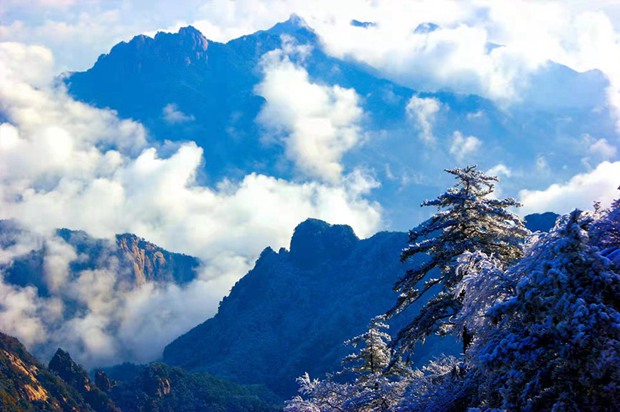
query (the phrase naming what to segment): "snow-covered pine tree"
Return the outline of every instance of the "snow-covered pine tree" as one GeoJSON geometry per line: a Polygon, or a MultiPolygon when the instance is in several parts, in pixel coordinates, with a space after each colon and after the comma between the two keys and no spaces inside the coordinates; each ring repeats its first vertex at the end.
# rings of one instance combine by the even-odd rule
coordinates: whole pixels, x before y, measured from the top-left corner
{"type": "Polygon", "coordinates": [[[475,387],[471,387],[473,382],[467,379],[467,364],[461,360],[450,356],[444,356],[430,361],[420,369],[414,371],[410,383],[403,396],[393,410],[401,412],[465,411],[472,397],[470,393],[475,392],[475,387]]]}
{"type": "Polygon", "coordinates": [[[345,342],[346,345],[351,345],[355,348],[360,347],[357,352],[349,355],[343,359],[343,373],[349,372],[354,374],[355,378],[353,385],[356,390],[355,394],[345,405],[349,410],[362,411],[383,411],[388,410],[399,401],[408,385],[412,372],[410,368],[399,361],[395,361],[395,365],[391,369],[386,369],[393,356],[392,349],[388,346],[392,336],[385,332],[389,327],[385,322],[385,315],[381,315],[372,319],[366,332],[345,342]]]}
{"type": "Polygon", "coordinates": [[[358,381],[364,382],[368,379],[370,375],[380,374],[388,365],[391,359],[391,351],[388,345],[391,339],[390,335],[383,331],[390,327],[384,321],[384,316],[380,315],[371,320],[367,331],[349,340],[345,341],[345,345],[350,345],[356,348],[360,346],[359,351],[345,357],[342,361],[344,367],[343,372],[348,372],[353,373],[358,381]]]}
{"type": "Polygon", "coordinates": [[[315,379],[311,379],[307,372],[297,379],[299,386],[299,394],[285,404],[284,412],[314,412],[337,411],[346,411],[343,405],[354,395],[353,386],[347,383],[340,383],[333,381],[332,375],[328,375],[324,380],[315,379]]]}
{"type": "Polygon", "coordinates": [[[541,410],[570,411],[586,410],[607,411],[620,411],[620,281],[620,277],[613,265],[590,240],[587,233],[594,218],[579,211],[575,211],[559,221],[552,232],[543,236],[528,251],[525,257],[510,270],[519,279],[515,296],[491,309],[488,314],[497,322],[497,328],[481,340],[472,357],[474,365],[485,379],[478,392],[483,394],[483,408],[501,407],[510,410],[535,411],[541,410]]]}
{"type": "Polygon", "coordinates": [[[478,251],[474,252],[464,252],[458,259],[457,273],[462,279],[454,290],[455,295],[461,297],[461,309],[453,320],[456,329],[460,331],[466,330],[475,335],[485,334],[494,327],[486,315],[489,309],[514,295],[517,281],[510,271],[506,271],[501,262],[492,256],[488,256],[483,252],[478,251]]]}
{"type": "Polygon", "coordinates": [[[613,202],[609,208],[595,212],[596,220],[591,231],[592,235],[592,243],[599,247],[602,253],[613,261],[616,265],[620,266],[620,197],[613,202]]]}
{"type": "Polygon", "coordinates": [[[409,383],[413,372],[409,367],[399,362],[392,368],[385,370],[392,358],[392,351],[388,346],[391,336],[383,331],[389,327],[384,321],[385,316],[381,315],[372,319],[366,332],[345,342],[359,350],[343,359],[343,370],[338,375],[349,374],[353,375],[353,382],[341,383],[334,381],[333,376],[329,375],[323,380],[311,379],[307,373],[298,379],[300,386],[300,394],[287,403],[285,410],[289,412],[306,411],[331,411],[335,410],[360,412],[365,411],[385,411],[389,410],[400,401],[409,383]]]}
{"type": "MultiPolygon", "coordinates": [[[[411,352],[416,343],[435,333],[445,334],[454,331],[454,318],[460,311],[463,298],[455,292],[464,274],[456,271],[459,257],[466,252],[482,252],[492,257],[504,266],[522,257],[522,242],[529,233],[520,218],[506,209],[520,206],[514,198],[496,199],[488,197],[493,191],[497,177],[487,175],[477,170],[477,166],[468,166],[463,169],[446,169],[458,180],[454,186],[434,200],[424,202],[421,206],[434,206],[440,210],[430,219],[409,233],[410,245],[401,253],[401,260],[405,261],[416,255],[427,255],[426,259],[417,267],[407,271],[406,275],[397,282],[394,289],[400,293],[395,306],[387,312],[388,317],[400,312],[423,296],[428,290],[437,285],[440,289],[439,293],[428,301],[417,316],[399,333],[395,343],[399,353],[411,352]]],[[[472,338],[466,329],[461,332],[465,348],[472,338]]]]}

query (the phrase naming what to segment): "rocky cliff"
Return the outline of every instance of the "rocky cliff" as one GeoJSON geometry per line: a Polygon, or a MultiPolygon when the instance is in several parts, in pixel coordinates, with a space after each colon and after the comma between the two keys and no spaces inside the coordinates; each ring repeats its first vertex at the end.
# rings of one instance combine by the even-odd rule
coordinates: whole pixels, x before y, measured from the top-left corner
{"type": "Polygon", "coordinates": [[[76,390],[49,371],[36,359],[32,356],[18,340],[0,332],[0,408],[3,412],[42,411],[91,411],[92,409],[76,390]]]}
{"type": "MultiPolygon", "coordinates": [[[[159,282],[172,282],[183,285],[196,277],[196,270],[200,263],[197,258],[181,254],[169,252],[133,234],[116,235],[115,241],[93,238],[85,232],[60,229],[56,231],[56,237],[75,250],[77,257],[70,262],[68,269],[73,275],[83,270],[106,269],[114,270],[130,286],[138,286],[148,281],[159,282]]],[[[50,286],[43,275],[45,268],[44,258],[49,247],[49,239],[29,232],[24,228],[12,221],[0,220],[0,249],[9,249],[25,236],[31,237],[31,250],[4,264],[0,263],[0,270],[4,271],[5,281],[18,286],[32,285],[36,287],[39,295],[48,296],[50,286]]]]}

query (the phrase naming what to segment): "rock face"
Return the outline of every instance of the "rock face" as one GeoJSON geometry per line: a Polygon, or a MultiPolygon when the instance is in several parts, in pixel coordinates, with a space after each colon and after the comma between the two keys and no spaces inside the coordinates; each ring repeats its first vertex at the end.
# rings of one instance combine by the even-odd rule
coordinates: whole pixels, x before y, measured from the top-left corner
{"type": "Polygon", "coordinates": [[[68,353],[59,348],[49,363],[49,369],[62,379],[66,383],[77,389],[81,394],[89,391],[92,389],[89,377],[85,371],[77,364],[73,361],[68,353]]]}
{"type": "Polygon", "coordinates": [[[115,384],[107,375],[104,371],[98,369],[95,373],[95,385],[104,392],[108,393],[110,390],[115,384]]]}
{"type": "Polygon", "coordinates": [[[120,260],[132,264],[135,283],[139,285],[147,281],[166,282],[174,282],[180,284],[186,283],[194,279],[196,275],[195,271],[199,265],[199,261],[195,258],[186,255],[169,252],[143,239],[131,234],[116,235],[116,245],[118,249],[116,253],[120,260]]]}
{"type": "Polygon", "coordinates": [[[31,355],[27,352],[23,345],[16,339],[0,332],[0,409],[4,412],[13,411],[17,412],[26,411],[90,411],[93,409],[85,401],[77,391],[50,372],[31,355]]]}
{"type": "MultiPolygon", "coordinates": [[[[78,257],[70,263],[69,270],[72,274],[89,269],[112,269],[131,287],[138,286],[148,281],[157,282],[173,282],[179,284],[184,284],[194,279],[200,262],[195,257],[169,252],[132,234],[117,235],[115,242],[93,238],[83,231],[74,231],[60,228],[55,234],[74,249],[78,257]]],[[[13,260],[9,266],[4,267],[0,264],[7,282],[19,286],[34,285],[41,296],[48,296],[50,291],[44,275],[44,257],[48,246],[44,238],[35,239],[33,250],[13,260]]],[[[17,242],[19,236],[35,236],[11,221],[0,220],[0,249],[7,249],[17,242]]]]}
{"type": "Polygon", "coordinates": [[[113,401],[108,396],[105,392],[92,383],[85,370],[73,361],[68,353],[59,348],[49,363],[49,370],[52,372],[68,385],[75,389],[90,406],[97,412],[120,412],[120,409],[115,406],[113,401]]]}
{"type": "MultiPolygon", "coordinates": [[[[310,219],[297,226],[291,241],[290,251],[282,249],[277,253],[269,248],[265,249],[253,269],[234,286],[229,296],[221,302],[217,315],[171,343],[164,351],[164,362],[195,370],[204,370],[219,376],[244,383],[262,383],[287,399],[297,390],[295,379],[306,371],[316,377],[339,369],[341,359],[352,350],[342,344],[345,340],[363,332],[371,318],[384,312],[394,304],[396,297],[391,288],[406,268],[399,260],[399,255],[408,238],[405,233],[379,233],[369,239],[359,240],[349,226],[331,225],[318,220],[310,219]]],[[[431,339],[417,351],[415,361],[440,352],[458,353],[460,347],[450,338],[445,340],[431,339]]],[[[397,332],[407,318],[406,314],[392,321],[392,332],[397,332]]]]}
{"type": "Polygon", "coordinates": [[[280,410],[283,401],[264,387],[240,385],[222,380],[207,374],[191,374],[179,368],[174,368],[161,363],[156,363],[146,366],[126,364],[108,369],[112,379],[103,371],[96,371],[94,384],[81,366],[75,363],[67,352],[59,349],[50,362],[48,369],[32,356],[16,338],[0,333],[0,412],[34,412],[43,411],[66,412],[126,412],[158,411],[163,412],[183,411],[192,412],[215,411],[238,412],[248,411],[263,412],[274,412],[280,410]]]}

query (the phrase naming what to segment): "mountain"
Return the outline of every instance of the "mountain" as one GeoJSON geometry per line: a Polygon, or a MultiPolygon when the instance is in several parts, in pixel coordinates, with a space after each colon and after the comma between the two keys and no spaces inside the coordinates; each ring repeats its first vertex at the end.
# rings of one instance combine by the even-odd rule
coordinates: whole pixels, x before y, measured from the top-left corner
{"type": "MultiPolygon", "coordinates": [[[[331,225],[319,220],[308,219],[296,228],[290,243],[290,250],[281,249],[277,252],[269,248],[264,250],[253,269],[239,281],[222,301],[216,315],[177,339],[165,348],[163,356],[164,362],[191,370],[203,370],[221,377],[243,383],[261,383],[285,398],[290,397],[297,389],[295,379],[307,371],[311,376],[320,377],[326,372],[339,370],[340,360],[352,350],[342,345],[344,341],[364,331],[371,318],[383,313],[393,305],[396,297],[391,287],[407,267],[399,261],[399,253],[408,240],[407,233],[383,232],[360,241],[349,226],[331,225]]],[[[442,339],[431,339],[416,352],[414,361],[419,361],[443,352],[459,353],[459,347],[452,338],[442,339]]],[[[392,332],[397,332],[406,320],[408,311],[392,321],[392,332]]]]}
{"type": "Polygon", "coordinates": [[[282,404],[282,400],[262,386],[245,386],[226,381],[207,374],[191,374],[184,370],[161,363],[154,363],[146,365],[123,364],[103,370],[96,370],[94,382],[80,365],[76,364],[67,352],[59,348],[49,364],[49,370],[78,392],[96,412],[108,412],[169,411],[225,411],[229,412],[242,411],[270,412],[279,410],[278,405],[282,404]]]}
{"type": "Polygon", "coordinates": [[[153,411],[167,412],[182,411],[210,411],[233,412],[253,411],[258,412],[274,412],[280,410],[284,401],[262,386],[245,386],[226,381],[206,373],[190,373],[180,368],[172,367],[162,363],[154,363],[147,365],[124,364],[98,372],[99,381],[109,382],[108,393],[124,412],[153,411]]]}
{"type": "Polygon", "coordinates": [[[189,288],[197,276],[200,263],[197,258],[167,251],[132,234],[123,234],[111,239],[96,239],[84,232],[61,229],[48,234],[36,233],[12,221],[0,221],[0,291],[4,305],[1,325],[4,331],[20,338],[32,353],[41,358],[50,358],[59,346],[71,352],[76,360],[88,367],[112,365],[122,361],[148,362],[159,356],[164,344],[197,322],[199,318],[182,324],[183,320],[164,326],[169,321],[175,302],[151,303],[155,299],[163,300],[164,295],[189,288]]]}
{"type": "Polygon", "coordinates": [[[554,227],[556,220],[559,216],[558,214],[551,212],[547,212],[540,214],[532,214],[525,217],[525,222],[526,226],[530,231],[534,232],[539,231],[544,232],[548,232],[554,227]]]}
{"type": "Polygon", "coordinates": [[[136,365],[126,364],[108,369],[109,376],[102,370],[97,371],[94,382],[82,367],[73,361],[70,355],[61,349],[57,350],[47,368],[31,355],[17,339],[0,332],[0,410],[4,412],[44,411],[73,412],[85,412],[192,411],[198,412],[205,411],[239,412],[244,411],[271,412],[279,410],[282,400],[261,386],[244,386],[222,380],[207,374],[191,374],[181,369],[158,363],[147,365],[136,365]]]}
{"type": "MultiPolygon", "coordinates": [[[[349,226],[329,224],[319,220],[309,219],[296,227],[290,243],[290,250],[281,249],[277,252],[268,247],[264,250],[251,271],[236,283],[228,296],[223,299],[215,316],[176,339],[164,349],[164,362],[191,370],[203,370],[238,382],[263,384],[287,399],[297,391],[295,379],[306,372],[315,377],[340,369],[340,361],[353,350],[343,345],[344,341],[365,331],[370,319],[392,307],[396,299],[392,286],[416,260],[401,264],[399,257],[408,240],[407,234],[398,232],[382,232],[361,241],[349,226]]],[[[412,360],[414,364],[420,364],[442,353],[457,354],[462,350],[452,336],[443,338],[431,337],[426,343],[417,347],[412,360]]],[[[399,331],[424,302],[420,301],[390,321],[392,335],[399,331]]]]}
{"type": "Polygon", "coordinates": [[[97,412],[119,412],[121,411],[114,403],[110,397],[93,382],[92,383],[86,372],[82,367],[74,362],[68,353],[59,348],[50,361],[48,368],[52,372],[68,385],[75,389],[92,408],[97,412]]]}
{"type": "MultiPolygon", "coordinates": [[[[411,219],[409,206],[433,195],[448,183],[435,178],[437,171],[456,163],[477,162],[486,170],[501,163],[509,168],[519,168],[523,173],[513,173],[509,182],[503,182],[504,189],[514,192],[524,187],[539,187],[568,178],[581,171],[583,152],[566,143],[567,136],[593,136],[614,140],[614,121],[605,99],[608,80],[599,71],[577,72],[552,61],[544,65],[531,78],[523,79],[523,96],[511,104],[498,103],[476,95],[464,95],[445,90],[415,90],[408,79],[390,78],[365,64],[348,57],[336,58],[325,51],[320,38],[300,17],[294,16],[271,28],[222,43],[209,40],[193,27],[181,28],[178,33],[157,33],[153,38],[141,35],[113,47],[108,54],[101,55],[92,68],[84,72],[69,73],[63,78],[73,98],[98,106],[116,110],[121,117],[136,119],[148,128],[152,144],[161,146],[163,155],[169,148],[163,142],[193,140],[205,150],[204,173],[199,176],[205,183],[214,184],[225,178],[237,179],[253,171],[287,179],[299,177],[300,173],[285,152],[287,129],[280,134],[264,128],[258,119],[261,112],[270,102],[256,88],[264,79],[267,68],[262,59],[269,52],[280,50],[285,59],[308,73],[308,80],[319,86],[337,86],[354,90],[364,114],[359,121],[360,142],[345,153],[342,160],[345,172],[357,169],[370,170],[382,185],[371,193],[370,198],[382,202],[386,218],[394,228],[407,227],[411,219]],[[460,133],[461,138],[474,136],[484,148],[484,159],[473,152],[466,159],[460,158],[453,145],[460,133]],[[429,117],[409,107],[411,97],[436,102],[438,110],[429,117]],[[554,173],[538,173],[536,167],[542,161],[554,173]],[[424,138],[436,143],[425,145],[424,138]]],[[[438,29],[433,23],[424,23],[416,29],[421,37],[438,29]]],[[[353,21],[360,31],[373,27],[371,23],[353,21]]]]}
{"type": "Polygon", "coordinates": [[[90,406],[76,390],[48,370],[38,360],[33,357],[17,339],[0,332],[0,410],[7,412],[40,411],[72,411],[79,412],[93,411],[90,406]]]}
{"type": "MultiPolygon", "coordinates": [[[[79,258],[73,259],[69,265],[70,277],[75,277],[80,271],[111,268],[133,287],[149,282],[173,282],[179,284],[187,283],[196,278],[196,270],[200,263],[197,258],[181,254],[169,252],[132,234],[116,235],[115,242],[104,239],[93,238],[83,231],[74,231],[66,229],[58,229],[55,234],[58,239],[63,241],[74,250],[79,258]]],[[[0,268],[3,272],[5,281],[13,285],[24,287],[30,285],[35,286],[39,295],[50,296],[49,282],[45,275],[45,256],[50,246],[49,240],[31,233],[12,220],[0,220],[0,249],[8,249],[14,246],[25,236],[34,237],[32,250],[12,260],[7,264],[0,264],[0,268]]]]}

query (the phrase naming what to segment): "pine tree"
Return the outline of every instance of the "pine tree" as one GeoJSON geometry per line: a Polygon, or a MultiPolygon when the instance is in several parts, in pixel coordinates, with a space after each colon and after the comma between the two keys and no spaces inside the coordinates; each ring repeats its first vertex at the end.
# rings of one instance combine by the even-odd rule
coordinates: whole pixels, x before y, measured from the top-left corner
{"type": "Polygon", "coordinates": [[[461,297],[461,309],[453,320],[456,330],[467,330],[471,333],[477,335],[484,334],[494,327],[486,315],[491,308],[515,295],[516,280],[511,271],[506,271],[501,262],[492,256],[488,256],[483,252],[478,251],[474,252],[464,252],[458,259],[457,273],[462,277],[461,281],[455,289],[455,295],[461,297]]]}
{"type": "Polygon", "coordinates": [[[287,403],[286,411],[331,411],[335,410],[346,411],[387,411],[400,401],[413,373],[410,368],[398,361],[393,368],[386,369],[392,358],[393,353],[388,344],[391,338],[384,330],[388,328],[383,315],[372,319],[366,332],[345,342],[359,350],[344,358],[342,362],[344,368],[338,375],[353,374],[353,382],[341,383],[334,381],[333,376],[329,374],[324,380],[312,379],[306,374],[297,379],[300,386],[300,394],[287,403]]]}
{"type": "Polygon", "coordinates": [[[602,253],[609,258],[618,266],[620,266],[620,198],[617,198],[608,209],[600,210],[597,206],[595,214],[596,220],[593,225],[591,232],[592,243],[599,247],[602,253]]]}
{"type": "Polygon", "coordinates": [[[497,322],[497,328],[475,349],[473,359],[485,381],[480,390],[485,393],[483,407],[501,407],[510,410],[535,411],[539,410],[570,411],[585,410],[620,411],[620,275],[614,271],[614,266],[592,243],[588,234],[593,218],[579,211],[575,211],[559,222],[551,233],[540,238],[523,259],[511,269],[515,277],[520,277],[515,296],[489,310],[489,315],[497,322]]]}
{"type": "MultiPolygon", "coordinates": [[[[454,318],[462,308],[462,296],[456,292],[464,274],[456,270],[459,257],[466,252],[482,252],[494,258],[502,265],[506,265],[522,257],[522,241],[529,234],[521,219],[506,209],[520,206],[517,201],[511,198],[500,200],[489,197],[498,179],[478,171],[476,166],[468,166],[463,169],[451,169],[445,170],[457,179],[456,185],[434,200],[424,202],[422,206],[438,207],[439,211],[430,219],[409,233],[409,246],[401,253],[401,260],[405,261],[417,255],[426,255],[426,259],[417,267],[408,271],[395,285],[395,290],[400,293],[396,304],[386,315],[391,316],[403,310],[423,296],[434,286],[441,288],[439,292],[427,302],[420,312],[398,335],[395,346],[399,348],[399,353],[410,352],[417,342],[432,334],[446,334],[455,330],[454,318]]],[[[472,337],[465,327],[460,333],[466,347],[472,337]]]]}
{"type": "Polygon", "coordinates": [[[371,321],[366,332],[345,342],[345,345],[352,345],[355,349],[359,345],[361,346],[358,353],[350,354],[341,361],[345,367],[343,372],[350,372],[355,374],[357,380],[363,382],[368,380],[370,375],[380,374],[389,364],[391,357],[391,351],[388,346],[391,339],[390,335],[382,330],[390,328],[383,321],[385,316],[376,316],[371,321]]]}

